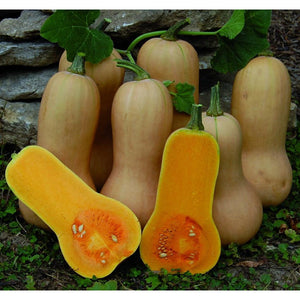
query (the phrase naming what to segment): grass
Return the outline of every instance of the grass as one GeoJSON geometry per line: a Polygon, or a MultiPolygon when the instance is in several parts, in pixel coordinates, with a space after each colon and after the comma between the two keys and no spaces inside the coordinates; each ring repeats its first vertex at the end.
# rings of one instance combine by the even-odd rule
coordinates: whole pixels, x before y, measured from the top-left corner
{"type": "Polygon", "coordinates": [[[286,147],[293,169],[293,186],[289,196],[280,206],[265,208],[262,226],[256,236],[249,242],[241,246],[232,244],[222,248],[221,256],[216,266],[206,274],[191,275],[190,273],[170,275],[163,271],[159,273],[153,273],[143,264],[139,256],[138,252],[120,264],[112,274],[102,279],[86,279],[74,273],[66,263],[62,255],[55,235],[28,224],[20,217],[16,198],[9,189],[5,181],[4,172],[11,154],[15,149],[9,145],[2,146],[0,157],[0,289],[5,290],[300,290],[300,173],[300,131],[298,127],[296,137],[287,139],[286,147]]]}

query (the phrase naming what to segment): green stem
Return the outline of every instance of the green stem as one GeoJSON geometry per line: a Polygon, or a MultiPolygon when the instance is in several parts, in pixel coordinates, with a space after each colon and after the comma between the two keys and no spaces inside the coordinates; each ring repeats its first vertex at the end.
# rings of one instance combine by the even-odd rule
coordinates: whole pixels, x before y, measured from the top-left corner
{"type": "Polygon", "coordinates": [[[126,56],[128,57],[129,61],[135,64],[135,61],[131,53],[132,52],[127,51],[126,56]]]}
{"type": "Polygon", "coordinates": [[[127,49],[128,52],[132,51],[139,42],[145,39],[157,36],[159,36],[167,31],[165,30],[161,30],[163,31],[158,31],[146,33],[139,36],[131,42],[127,49]]]}
{"type": "Polygon", "coordinates": [[[95,29],[100,31],[104,31],[112,21],[110,21],[112,20],[108,18],[104,18],[95,29]]]}
{"type": "MultiPolygon", "coordinates": [[[[116,49],[121,55],[126,55],[129,59],[130,61],[134,62],[134,60],[130,58],[131,54],[131,53],[138,43],[140,43],[142,40],[147,39],[154,37],[161,37],[167,34],[168,30],[159,30],[161,31],[157,31],[146,33],[141,35],[136,38],[131,42],[126,50],[116,49]]],[[[176,32],[177,35],[196,36],[210,36],[217,35],[219,31],[219,30],[212,32],[192,31],[182,31],[180,30],[176,32]]],[[[181,22],[186,22],[187,19],[186,19],[181,22]]],[[[187,25],[187,24],[181,26],[181,28],[187,25]]]]}
{"type": "Polygon", "coordinates": [[[81,52],[77,53],[73,61],[71,66],[67,69],[68,71],[76,74],[85,75],[85,53],[81,52]]]}
{"type": "Polygon", "coordinates": [[[178,36],[177,38],[178,33],[181,29],[189,24],[190,24],[190,20],[191,19],[187,18],[183,20],[178,22],[167,30],[167,31],[160,36],[161,38],[165,40],[174,41],[178,40],[178,36]]]}
{"type": "Polygon", "coordinates": [[[192,105],[191,114],[190,120],[186,126],[186,128],[193,130],[204,130],[204,127],[202,121],[202,104],[197,104],[193,103],[192,105]]]}
{"type": "Polygon", "coordinates": [[[194,31],[179,31],[178,34],[179,35],[196,36],[210,36],[217,35],[219,31],[218,29],[218,31],[210,32],[194,31]]]}
{"type": "Polygon", "coordinates": [[[117,61],[117,66],[120,67],[126,68],[131,70],[131,71],[135,72],[137,76],[136,76],[135,80],[138,80],[149,79],[150,77],[149,73],[147,72],[142,68],[134,63],[133,62],[121,59],[115,59],[116,63],[117,61]]]}
{"type": "Polygon", "coordinates": [[[210,116],[215,117],[223,115],[224,113],[220,106],[220,100],[219,85],[219,81],[216,85],[211,88],[211,94],[210,105],[206,113],[207,116],[210,116]]]}
{"type": "MultiPolygon", "coordinates": [[[[167,30],[163,30],[159,31],[156,31],[143,34],[139,36],[131,42],[127,49],[127,50],[116,49],[121,54],[127,55],[127,53],[132,51],[138,43],[145,39],[147,39],[153,37],[159,37],[167,32],[167,30]]],[[[180,31],[176,34],[180,35],[193,36],[212,36],[217,34],[217,31],[213,32],[209,32],[193,31],[180,31]]]]}

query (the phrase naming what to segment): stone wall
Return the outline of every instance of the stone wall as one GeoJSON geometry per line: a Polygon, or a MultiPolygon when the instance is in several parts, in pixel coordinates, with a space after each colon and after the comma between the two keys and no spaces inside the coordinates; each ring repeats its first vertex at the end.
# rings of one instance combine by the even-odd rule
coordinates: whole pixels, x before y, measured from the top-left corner
{"type": "MultiPolygon", "coordinates": [[[[52,12],[37,10],[23,10],[5,11],[1,10],[0,15],[0,120],[0,143],[12,143],[22,148],[27,145],[36,143],[37,123],[40,101],[45,87],[49,79],[57,70],[58,62],[63,49],[41,38],[39,34],[42,25],[52,12]]],[[[101,12],[101,18],[106,17],[113,20],[106,30],[113,40],[116,48],[125,49],[133,39],[141,34],[152,31],[165,29],[188,16],[192,22],[184,30],[192,30],[211,31],[220,28],[230,18],[231,10],[205,10],[199,11],[193,10],[105,10],[101,12]]],[[[217,41],[215,37],[183,37],[192,43],[199,54],[200,81],[199,86],[201,102],[206,107],[209,101],[210,87],[219,79],[222,83],[221,94],[224,110],[229,112],[232,82],[234,74],[230,74],[222,77],[211,69],[210,60],[216,51],[217,41]]],[[[126,71],[125,81],[132,80],[132,74],[126,71]]]]}

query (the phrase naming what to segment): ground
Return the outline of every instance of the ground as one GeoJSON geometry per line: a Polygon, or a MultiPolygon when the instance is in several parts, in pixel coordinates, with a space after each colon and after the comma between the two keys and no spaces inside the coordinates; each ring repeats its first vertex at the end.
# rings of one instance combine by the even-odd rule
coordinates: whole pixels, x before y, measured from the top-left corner
{"type": "MultiPolygon", "coordinates": [[[[0,198],[1,202],[0,217],[0,289],[19,290],[28,290],[32,289],[45,290],[126,289],[140,290],[159,289],[165,289],[174,290],[178,289],[219,290],[300,290],[300,240],[299,235],[300,205],[300,164],[299,159],[300,155],[299,128],[287,141],[287,149],[294,172],[294,179],[293,188],[289,197],[280,207],[265,209],[262,227],[256,237],[248,243],[242,246],[233,244],[222,248],[221,258],[216,266],[206,274],[193,276],[189,274],[177,275],[159,274],[153,273],[146,268],[140,259],[138,252],[124,262],[110,275],[103,279],[84,279],[71,270],[62,257],[56,237],[53,233],[41,230],[25,223],[19,214],[16,204],[16,200],[5,184],[4,173],[6,162],[14,148],[10,145],[3,145],[0,160],[0,198]]],[[[272,21],[269,37],[271,49],[276,57],[282,60],[290,72],[292,87],[292,100],[298,104],[298,117],[299,119],[300,81],[299,33],[300,11],[273,11],[272,21]]]]}

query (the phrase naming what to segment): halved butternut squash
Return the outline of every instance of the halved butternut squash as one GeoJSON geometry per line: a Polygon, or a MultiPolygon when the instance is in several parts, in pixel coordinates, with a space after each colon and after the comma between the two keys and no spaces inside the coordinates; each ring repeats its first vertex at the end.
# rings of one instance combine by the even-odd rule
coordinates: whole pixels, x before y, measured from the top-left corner
{"type": "Polygon", "coordinates": [[[219,168],[219,148],[214,136],[202,130],[203,126],[201,120],[201,105],[193,104],[191,121],[186,128],[177,129],[168,138],[164,150],[155,206],[154,210],[142,233],[140,252],[142,260],[153,271],[164,269],[171,273],[178,271],[182,273],[189,271],[193,274],[198,273],[204,273],[211,269],[218,262],[221,244],[218,232],[212,217],[212,209],[214,190],[219,168]]]}
{"type": "Polygon", "coordinates": [[[140,242],[141,228],[137,218],[131,210],[122,203],[98,193],[90,187],[78,176],[68,168],[49,151],[39,146],[27,146],[14,156],[6,169],[6,179],[9,186],[16,196],[43,220],[56,234],[64,257],[66,261],[74,271],[84,277],[92,278],[93,275],[99,278],[109,275],[120,262],[135,252],[140,242]]]}

